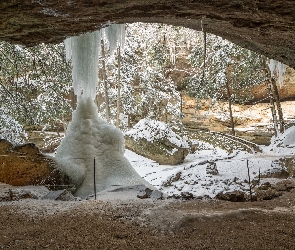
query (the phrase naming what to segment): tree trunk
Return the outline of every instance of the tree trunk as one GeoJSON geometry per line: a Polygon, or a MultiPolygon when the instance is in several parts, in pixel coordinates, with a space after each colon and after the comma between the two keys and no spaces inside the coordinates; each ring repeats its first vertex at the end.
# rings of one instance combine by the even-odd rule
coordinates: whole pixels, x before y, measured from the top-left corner
{"type": "Polygon", "coordinates": [[[132,128],[131,127],[131,118],[129,113],[128,115],[128,129],[132,128]]]}
{"type": "Polygon", "coordinates": [[[271,81],[273,89],[273,95],[276,102],[277,109],[279,118],[280,129],[280,133],[284,133],[285,124],[284,120],[283,113],[281,105],[280,99],[276,82],[274,78],[272,77],[271,76],[271,81]]]}
{"type": "Polygon", "coordinates": [[[120,47],[119,45],[117,50],[118,62],[118,70],[117,87],[117,112],[116,123],[116,127],[119,128],[120,124],[120,119],[121,103],[120,93],[121,91],[121,85],[120,83],[121,79],[120,75],[121,59],[120,47]]]}
{"type": "Polygon", "coordinates": [[[203,50],[203,61],[202,78],[202,85],[204,86],[205,77],[206,61],[206,50],[207,52],[206,46],[207,40],[206,27],[207,23],[205,22],[205,18],[202,18],[201,23],[203,35],[203,40],[204,38],[203,44],[204,42],[203,48],[204,52],[203,50]]]}
{"type": "MultiPolygon", "coordinates": [[[[271,87],[271,84],[269,79],[271,79],[269,71],[267,68],[265,68],[266,78],[266,85],[268,90],[270,102],[270,106],[272,114],[274,126],[275,136],[278,136],[278,123],[277,118],[276,111],[274,103],[274,99],[273,94],[271,87]]],[[[267,67],[269,66],[265,66],[267,67]]]]}
{"type": "Polygon", "coordinates": [[[232,135],[236,136],[235,135],[234,120],[233,118],[232,105],[231,95],[230,90],[229,81],[227,78],[226,82],[226,86],[228,99],[229,113],[230,119],[230,123],[232,135]]]}
{"type": "Polygon", "coordinates": [[[101,49],[102,67],[102,74],[104,90],[105,99],[106,111],[106,118],[107,122],[110,122],[110,111],[109,98],[108,94],[107,77],[106,71],[105,58],[105,50],[104,41],[105,40],[101,39],[101,49]]]}
{"type": "Polygon", "coordinates": [[[269,67],[266,61],[266,58],[264,57],[263,61],[265,76],[265,80],[267,89],[269,94],[270,104],[271,111],[273,119],[274,129],[275,136],[278,136],[279,131],[278,127],[278,123],[276,111],[275,107],[274,100],[273,92],[271,86],[271,75],[269,67]]]}

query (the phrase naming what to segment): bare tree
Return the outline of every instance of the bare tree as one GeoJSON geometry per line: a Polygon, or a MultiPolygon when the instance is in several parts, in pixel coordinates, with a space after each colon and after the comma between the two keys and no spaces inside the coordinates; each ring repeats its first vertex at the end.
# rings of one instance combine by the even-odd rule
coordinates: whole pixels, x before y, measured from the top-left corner
{"type": "Polygon", "coordinates": [[[121,82],[120,84],[121,78],[120,72],[121,68],[121,52],[120,47],[119,45],[117,49],[118,63],[118,69],[117,86],[117,111],[116,122],[116,126],[118,129],[120,125],[120,121],[121,103],[121,96],[120,98],[121,92],[121,82]]]}
{"type": "Polygon", "coordinates": [[[110,105],[108,92],[107,79],[106,67],[105,60],[106,59],[105,52],[105,48],[104,41],[105,40],[101,39],[101,53],[102,71],[102,78],[104,89],[105,102],[106,108],[106,118],[109,123],[110,121],[110,105]]]}

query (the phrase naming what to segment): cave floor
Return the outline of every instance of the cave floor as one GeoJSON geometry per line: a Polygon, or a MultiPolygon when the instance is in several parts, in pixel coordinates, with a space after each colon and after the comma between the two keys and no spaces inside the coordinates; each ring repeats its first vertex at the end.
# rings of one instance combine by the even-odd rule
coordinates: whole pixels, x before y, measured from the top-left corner
{"type": "Polygon", "coordinates": [[[295,249],[295,191],[290,191],[275,199],[266,201],[244,202],[238,203],[213,200],[193,200],[189,201],[171,200],[152,201],[148,200],[131,200],[101,201],[87,200],[67,202],[29,199],[11,202],[0,202],[0,249],[140,249],[295,249]]]}

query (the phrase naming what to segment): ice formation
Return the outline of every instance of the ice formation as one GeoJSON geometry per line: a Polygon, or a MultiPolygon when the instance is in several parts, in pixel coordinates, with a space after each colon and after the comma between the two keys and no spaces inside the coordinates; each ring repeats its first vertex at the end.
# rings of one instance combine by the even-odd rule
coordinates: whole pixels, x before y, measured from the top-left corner
{"type": "MultiPolygon", "coordinates": [[[[121,131],[99,118],[97,108],[94,102],[97,84],[98,68],[98,62],[100,35],[100,31],[95,32],[86,34],[80,36],[67,39],[66,42],[67,58],[72,58],[73,70],[73,84],[74,90],[78,98],[77,108],[73,113],[73,118],[67,129],[67,133],[56,153],[56,158],[61,166],[74,182],[78,188],[76,195],[84,198],[94,193],[94,157],[96,160],[96,190],[99,191],[119,185],[150,185],[138,175],[129,162],[124,156],[124,137],[121,131]]],[[[119,31],[123,28],[119,26],[119,31]]]]}
{"type": "Polygon", "coordinates": [[[83,97],[90,97],[94,100],[96,92],[96,88],[98,80],[98,63],[100,36],[100,31],[95,31],[95,32],[69,38],[65,40],[66,54],[67,60],[72,59],[72,69],[73,87],[75,94],[79,97],[83,95],[83,97]]]}
{"type": "Polygon", "coordinates": [[[114,24],[112,25],[107,27],[103,29],[102,30],[102,34],[103,32],[106,38],[109,42],[110,53],[112,54],[112,53],[116,48],[117,44],[118,45],[122,48],[124,48],[125,38],[125,24],[114,24]]]}
{"type": "Polygon", "coordinates": [[[274,77],[274,72],[276,72],[280,86],[284,85],[283,84],[283,76],[286,70],[286,65],[285,65],[282,63],[278,61],[271,59],[270,60],[270,61],[268,65],[271,72],[271,77],[274,77]]]}

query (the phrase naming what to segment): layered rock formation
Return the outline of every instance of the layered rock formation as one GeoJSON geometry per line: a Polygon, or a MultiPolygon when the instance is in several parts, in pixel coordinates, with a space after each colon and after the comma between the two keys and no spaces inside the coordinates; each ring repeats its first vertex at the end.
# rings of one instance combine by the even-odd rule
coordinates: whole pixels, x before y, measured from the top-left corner
{"type": "Polygon", "coordinates": [[[70,179],[63,173],[59,170],[57,165],[54,160],[40,153],[39,149],[36,145],[31,143],[17,146],[12,145],[12,144],[5,140],[1,139],[0,142],[0,182],[16,186],[39,185],[43,185],[47,186],[52,189],[61,187],[63,189],[65,184],[66,185],[72,184],[71,183],[70,179]]]}
{"type": "Polygon", "coordinates": [[[294,16],[295,8],[294,2],[290,0],[268,1],[260,0],[255,1],[241,0],[237,1],[225,0],[208,1],[204,0],[193,1],[181,0],[151,0],[147,1],[139,0],[120,1],[114,0],[105,1],[101,0],[73,0],[69,1],[49,0],[13,0],[0,2],[0,39],[26,45],[32,45],[43,42],[50,43],[60,42],[66,37],[90,31],[96,30],[110,22],[124,23],[129,22],[160,22],[175,25],[179,25],[199,30],[204,29],[208,32],[218,35],[244,47],[261,53],[267,56],[278,60],[295,68],[295,20],[294,16]]]}

